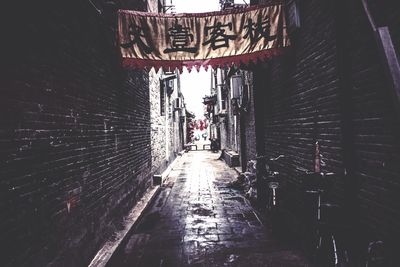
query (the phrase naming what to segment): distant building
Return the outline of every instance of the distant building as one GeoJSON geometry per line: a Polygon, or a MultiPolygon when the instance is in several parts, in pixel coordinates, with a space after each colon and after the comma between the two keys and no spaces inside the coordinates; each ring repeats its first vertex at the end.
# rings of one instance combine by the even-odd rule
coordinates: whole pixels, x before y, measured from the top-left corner
{"type": "MultiPolygon", "coordinates": [[[[180,74],[178,70],[169,71],[159,70],[156,72],[153,68],[149,73],[149,86],[150,94],[151,140],[152,170],[153,174],[161,174],[176,157],[179,152],[183,150],[186,142],[186,110],[184,101],[184,97],[181,91],[180,74]]],[[[148,2],[150,12],[169,13],[173,12],[173,6],[167,4],[165,0],[154,0],[148,2]]]]}
{"type": "Polygon", "coordinates": [[[184,102],[184,98],[181,92],[180,85],[180,77],[178,71],[170,72],[165,72],[160,69],[157,73],[153,68],[149,74],[149,83],[151,110],[150,108],[151,118],[151,140],[152,162],[152,170],[155,174],[160,173],[176,158],[178,152],[182,151],[186,142],[186,111],[184,102]]]}
{"type": "Polygon", "coordinates": [[[203,102],[206,107],[206,115],[210,120],[210,138],[217,138],[220,145],[220,149],[224,150],[223,155],[226,162],[231,166],[241,167],[245,169],[248,160],[254,159],[255,155],[255,140],[254,117],[253,99],[252,90],[252,73],[248,71],[237,69],[235,66],[230,68],[217,68],[212,71],[212,83],[211,94],[203,98],[203,102]]]}

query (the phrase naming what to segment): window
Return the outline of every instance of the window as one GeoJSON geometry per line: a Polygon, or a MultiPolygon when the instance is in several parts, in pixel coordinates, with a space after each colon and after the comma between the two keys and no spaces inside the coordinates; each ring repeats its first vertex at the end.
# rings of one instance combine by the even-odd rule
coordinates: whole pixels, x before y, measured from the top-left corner
{"type": "Polygon", "coordinates": [[[225,99],[221,99],[221,110],[223,110],[223,111],[227,109],[226,104],[226,100],[225,99]]]}

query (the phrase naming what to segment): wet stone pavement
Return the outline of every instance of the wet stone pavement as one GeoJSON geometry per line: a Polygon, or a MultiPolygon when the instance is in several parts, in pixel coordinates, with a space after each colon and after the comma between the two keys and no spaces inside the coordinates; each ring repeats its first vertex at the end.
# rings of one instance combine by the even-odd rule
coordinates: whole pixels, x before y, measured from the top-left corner
{"type": "Polygon", "coordinates": [[[108,267],[133,266],[253,266],[292,267],[309,266],[301,253],[297,250],[276,240],[265,225],[260,221],[250,205],[240,192],[227,186],[229,182],[235,180],[237,174],[222,161],[217,159],[219,155],[208,151],[194,151],[184,154],[169,176],[168,181],[138,224],[109,262],[108,267]]]}

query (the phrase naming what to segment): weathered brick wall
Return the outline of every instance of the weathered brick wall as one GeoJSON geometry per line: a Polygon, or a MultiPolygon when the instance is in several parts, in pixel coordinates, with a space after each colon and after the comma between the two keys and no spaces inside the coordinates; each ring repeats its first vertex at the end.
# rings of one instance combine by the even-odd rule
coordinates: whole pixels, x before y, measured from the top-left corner
{"type": "Polygon", "coordinates": [[[223,117],[218,117],[218,120],[219,124],[218,128],[220,132],[220,145],[221,149],[229,149],[230,145],[229,140],[230,140],[229,133],[229,115],[228,104],[229,98],[225,96],[227,88],[222,84],[226,84],[225,77],[225,72],[222,68],[214,70],[216,72],[215,77],[216,78],[215,83],[215,88],[219,87],[221,91],[221,98],[225,100],[226,106],[226,110],[227,114],[223,117]]]}
{"type": "MultiPolygon", "coordinates": [[[[167,134],[168,142],[168,147],[167,164],[171,163],[176,157],[178,152],[182,151],[183,149],[181,145],[180,137],[179,132],[179,110],[174,108],[175,101],[178,97],[180,89],[178,87],[178,83],[177,79],[174,79],[174,89],[171,95],[167,99],[167,120],[166,122],[168,126],[168,136],[167,134]]],[[[165,135],[164,138],[165,140],[165,135]]]]}
{"type": "MultiPolygon", "coordinates": [[[[355,173],[359,187],[357,195],[360,206],[360,220],[379,234],[384,234],[389,237],[396,238],[394,234],[400,235],[399,225],[400,215],[400,169],[399,165],[400,157],[400,117],[396,117],[393,100],[388,82],[374,37],[367,19],[362,9],[361,3],[355,3],[349,7],[353,10],[350,30],[352,34],[349,40],[351,70],[351,79],[353,83],[351,92],[352,112],[351,116],[353,125],[355,156],[355,173]]],[[[400,33],[398,28],[400,21],[399,13],[397,12],[395,3],[390,1],[372,1],[377,5],[373,9],[379,26],[388,25],[397,48],[399,48],[400,33]],[[388,16],[385,20],[383,16],[388,16]]]]}
{"type": "Polygon", "coordinates": [[[148,75],[141,71],[125,71],[120,68],[118,51],[111,41],[113,36],[108,27],[87,1],[47,1],[46,6],[35,3],[25,5],[23,9],[7,9],[10,13],[7,36],[13,41],[7,43],[7,57],[2,57],[2,67],[0,107],[0,204],[2,256],[2,266],[44,266],[51,262],[56,266],[86,266],[103,241],[118,227],[118,221],[112,220],[122,216],[140,197],[151,181],[148,176],[151,168],[148,75]]]}
{"type": "Polygon", "coordinates": [[[172,115],[171,122],[173,129],[172,135],[173,141],[172,157],[175,158],[179,152],[183,151],[183,147],[182,143],[184,139],[183,128],[185,128],[184,123],[185,122],[181,122],[180,114],[181,116],[182,114],[181,109],[175,109],[174,106],[174,101],[179,97],[181,97],[181,101],[183,101],[183,99],[182,94],[180,88],[180,76],[179,72],[175,74],[177,74],[177,78],[175,82],[175,89],[172,96],[171,95],[172,109],[172,115]]]}
{"type": "Polygon", "coordinates": [[[249,71],[243,71],[242,73],[245,84],[249,85],[248,96],[248,102],[242,109],[240,116],[240,120],[239,124],[241,129],[241,145],[242,149],[241,158],[241,164],[243,169],[245,169],[249,160],[255,159],[256,153],[256,147],[255,124],[255,115],[254,102],[253,77],[253,73],[249,71]]]}
{"type": "Polygon", "coordinates": [[[177,87],[176,78],[174,81],[174,90],[170,96],[168,98],[168,122],[167,120],[168,126],[168,132],[169,130],[168,136],[169,140],[168,149],[169,154],[168,157],[168,161],[171,162],[175,157],[175,150],[176,138],[178,137],[178,133],[176,130],[175,120],[176,116],[176,112],[173,105],[174,105],[174,101],[177,97],[177,87]]]}
{"type": "MultiPolygon", "coordinates": [[[[301,27],[294,38],[292,49],[284,56],[271,60],[266,68],[257,70],[256,79],[260,85],[256,90],[258,94],[264,96],[264,141],[266,153],[272,156],[283,154],[287,156],[282,162],[281,170],[287,182],[285,189],[289,192],[296,192],[286,196],[295,207],[302,204],[297,199],[300,186],[296,167],[313,169],[314,143],[319,140],[326,165],[321,170],[340,173],[344,178],[338,182],[335,191],[336,199],[346,206],[357,207],[352,212],[363,225],[380,237],[392,237],[400,233],[399,228],[400,210],[398,193],[400,189],[400,171],[398,165],[400,153],[399,136],[399,122],[396,118],[393,103],[370,25],[362,9],[361,2],[341,2],[342,11],[334,1],[300,1],[301,27]],[[343,10],[348,10],[348,24],[341,25],[346,16],[343,10]]],[[[400,37],[398,33],[399,18],[393,3],[389,1],[384,4],[379,3],[374,11],[384,17],[390,27],[395,43],[398,47],[400,37]]]]}
{"type": "Polygon", "coordinates": [[[161,114],[160,105],[160,84],[161,70],[157,72],[153,69],[149,72],[150,90],[150,100],[151,132],[151,139],[152,171],[154,173],[160,174],[166,167],[166,118],[165,114],[161,114]]]}
{"type": "Polygon", "coordinates": [[[229,150],[233,150],[239,152],[240,145],[239,144],[240,139],[238,134],[240,129],[238,126],[235,130],[235,116],[233,110],[233,106],[231,100],[231,96],[230,79],[227,75],[228,71],[229,70],[225,69],[224,82],[226,83],[226,87],[227,91],[226,94],[226,98],[227,116],[225,117],[226,121],[226,127],[225,127],[227,139],[226,148],[229,150]]]}
{"type": "Polygon", "coordinates": [[[153,68],[149,73],[150,95],[151,138],[152,172],[155,174],[161,174],[176,157],[177,153],[182,150],[181,141],[179,134],[179,111],[174,109],[173,104],[174,100],[178,97],[178,84],[175,80],[174,90],[169,97],[165,92],[165,110],[163,114],[161,113],[160,104],[161,99],[160,94],[160,79],[162,75],[162,71],[160,69],[157,73],[153,68]]]}
{"type": "Polygon", "coordinates": [[[328,165],[323,170],[329,169],[330,171],[341,172],[340,165],[342,161],[340,152],[341,140],[339,100],[337,96],[338,80],[335,68],[336,64],[335,35],[333,21],[333,9],[326,3],[319,3],[315,1],[310,1],[302,4],[301,15],[302,26],[293,42],[292,50],[283,57],[270,60],[269,72],[270,80],[263,86],[264,102],[264,115],[265,125],[264,129],[265,151],[267,155],[274,156],[283,154],[287,157],[281,161],[282,167],[280,171],[288,180],[287,188],[291,192],[287,197],[292,198],[289,202],[294,204],[293,210],[301,210],[301,201],[298,192],[300,182],[297,176],[296,167],[303,167],[312,170],[313,166],[315,142],[319,141],[324,158],[328,165]]]}

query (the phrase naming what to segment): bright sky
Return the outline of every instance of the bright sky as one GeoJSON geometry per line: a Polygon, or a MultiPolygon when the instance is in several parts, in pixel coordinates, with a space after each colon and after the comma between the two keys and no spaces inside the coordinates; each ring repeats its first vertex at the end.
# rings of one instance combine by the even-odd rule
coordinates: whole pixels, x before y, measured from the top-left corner
{"type": "MultiPolygon", "coordinates": [[[[203,97],[210,94],[211,76],[210,71],[206,72],[202,67],[199,73],[193,68],[190,74],[185,68],[181,76],[181,86],[182,92],[184,96],[186,105],[188,110],[195,113],[195,114],[198,119],[204,117],[204,108],[202,102],[203,97]]],[[[175,4],[175,13],[194,13],[214,11],[219,11],[219,0],[172,0],[172,4],[175,4]]],[[[167,0],[167,4],[170,4],[171,0],[167,0]]]]}
{"type": "Polygon", "coordinates": [[[203,97],[210,94],[211,80],[211,75],[210,71],[205,71],[202,67],[198,73],[194,68],[193,68],[190,74],[185,68],[181,76],[181,89],[184,96],[187,110],[195,113],[197,119],[204,118],[204,107],[202,103],[203,97]]]}
{"type": "MultiPolygon", "coordinates": [[[[199,73],[193,68],[190,74],[187,70],[184,70],[181,76],[181,87],[185,100],[186,105],[188,110],[195,113],[195,114],[198,119],[204,117],[204,108],[202,102],[204,96],[210,94],[211,80],[211,75],[210,70],[206,72],[202,67],[199,73]]],[[[197,13],[214,11],[218,11],[220,7],[219,4],[219,0],[172,0],[172,4],[175,5],[175,13],[197,13]]],[[[244,3],[244,0],[235,0],[234,3],[244,3]]],[[[171,0],[167,0],[167,5],[171,5],[171,0]]],[[[249,0],[245,0],[246,4],[250,2],[249,0]]]]}
{"type": "MultiPolygon", "coordinates": [[[[219,0],[172,0],[173,5],[175,5],[175,9],[176,13],[196,13],[214,11],[218,11],[219,9],[219,0]]],[[[171,4],[170,3],[171,0],[167,0],[167,4],[171,4]]]]}

